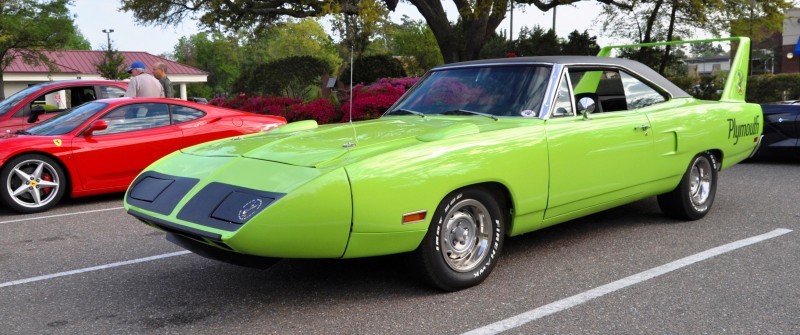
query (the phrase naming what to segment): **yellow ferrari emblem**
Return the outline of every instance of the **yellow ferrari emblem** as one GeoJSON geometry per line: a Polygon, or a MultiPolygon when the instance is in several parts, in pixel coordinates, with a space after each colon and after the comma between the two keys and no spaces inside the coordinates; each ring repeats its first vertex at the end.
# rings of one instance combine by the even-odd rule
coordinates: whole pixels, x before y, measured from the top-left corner
{"type": "Polygon", "coordinates": [[[53,141],[56,146],[60,147],[62,144],[62,140],[60,139],[54,139],[53,141]]]}

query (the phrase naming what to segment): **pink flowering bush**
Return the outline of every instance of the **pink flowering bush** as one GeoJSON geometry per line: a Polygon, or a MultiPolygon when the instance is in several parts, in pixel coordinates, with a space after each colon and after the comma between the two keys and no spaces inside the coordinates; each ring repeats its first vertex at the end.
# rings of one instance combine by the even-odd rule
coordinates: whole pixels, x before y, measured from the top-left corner
{"type": "Polygon", "coordinates": [[[218,98],[213,99],[208,103],[213,105],[261,114],[266,114],[286,117],[290,109],[295,105],[303,103],[302,99],[279,97],[251,96],[240,94],[232,99],[218,98]]]}
{"type": "MultiPolygon", "coordinates": [[[[359,85],[353,87],[352,116],[353,121],[372,119],[378,117],[383,113],[407,91],[412,86],[419,81],[419,77],[407,77],[405,78],[384,78],[373,84],[367,86],[359,85]]],[[[350,101],[348,100],[342,104],[341,112],[342,116],[342,122],[350,121],[350,101]]]]}
{"type": "MultiPolygon", "coordinates": [[[[214,98],[208,103],[213,105],[256,113],[282,116],[286,118],[288,122],[313,119],[322,124],[340,121],[345,122],[350,120],[350,100],[348,95],[343,102],[341,108],[337,108],[331,101],[322,98],[305,103],[302,99],[279,97],[251,96],[242,93],[230,99],[220,98],[214,98]]],[[[393,104],[412,86],[419,81],[419,77],[407,77],[405,78],[384,78],[370,85],[358,85],[353,88],[353,107],[352,112],[354,121],[377,118],[393,104]]]]}
{"type": "Polygon", "coordinates": [[[215,97],[217,98],[213,98],[207,102],[209,103],[207,104],[211,105],[224,107],[225,106],[227,102],[227,98],[223,97],[215,97]]]}
{"type": "Polygon", "coordinates": [[[286,116],[287,120],[295,121],[312,119],[317,121],[320,124],[324,124],[338,121],[341,116],[338,110],[333,105],[330,100],[322,98],[310,102],[293,105],[286,116]]]}

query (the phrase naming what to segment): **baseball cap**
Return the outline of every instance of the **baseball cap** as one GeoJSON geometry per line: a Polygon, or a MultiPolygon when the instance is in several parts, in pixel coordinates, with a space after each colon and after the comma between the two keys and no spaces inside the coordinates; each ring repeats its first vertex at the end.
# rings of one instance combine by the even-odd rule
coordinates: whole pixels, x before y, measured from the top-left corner
{"type": "Polygon", "coordinates": [[[144,71],[146,67],[144,63],[140,61],[134,61],[126,70],[126,72],[130,74],[131,73],[133,69],[139,69],[143,71],[144,71]]]}

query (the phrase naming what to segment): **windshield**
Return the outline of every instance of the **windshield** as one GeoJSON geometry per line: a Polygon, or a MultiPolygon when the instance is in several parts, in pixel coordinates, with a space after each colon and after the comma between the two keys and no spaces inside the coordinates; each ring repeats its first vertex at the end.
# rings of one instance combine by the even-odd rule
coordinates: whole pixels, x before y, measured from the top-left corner
{"type": "Polygon", "coordinates": [[[538,115],[544,96],[551,70],[550,66],[532,65],[517,65],[513,66],[490,66],[441,70],[430,73],[413,91],[406,95],[402,101],[385,114],[410,114],[409,110],[421,114],[515,116],[534,117],[538,115]]]}
{"type": "Polygon", "coordinates": [[[41,87],[41,85],[33,85],[8,97],[0,102],[0,116],[4,115],[15,106],[31,94],[37,92],[41,87]]]}
{"type": "Polygon", "coordinates": [[[106,107],[109,104],[98,102],[91,102],[79,106],[69,111],[47,120],[27,130],[27,133],[33,135],[62,135],[73,131],[106,107]]]}

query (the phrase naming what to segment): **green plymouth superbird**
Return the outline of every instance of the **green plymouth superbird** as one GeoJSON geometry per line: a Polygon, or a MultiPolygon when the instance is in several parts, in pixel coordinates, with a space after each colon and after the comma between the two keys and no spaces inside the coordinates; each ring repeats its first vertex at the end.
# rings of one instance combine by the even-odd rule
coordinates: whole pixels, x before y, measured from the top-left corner
{"type": "MultiPolygon", "coordinates": [[[[449,64],[431,70],[378,120],[319,126],[313,121],[299,121],[262,133],[209,142],[172,153],[150,166],[131,185],[124,199],[127,212],[147,224],[167,232],[167,239],[200,255],[241,265],[266,266],[280,258],[349,258],[408,253],[410,264],[423,279],[439,289],[453,291],[482,283],[497,263],[505,237],[529,232],[655,195],[664,214],[683,220],[698,220],[710,211],[717,185],[717,174],[750,156],[758,145],[764,124],[759,105],[744,102],[747,75],[749,39],[729,38],[739,43],[720,102],[695,99],[652,69],[635,61],[610,57],[566,56],[510,58],[449,64]]],[[[601,56],[609,55],[611,48],[603,48],[601,56]]]]}

